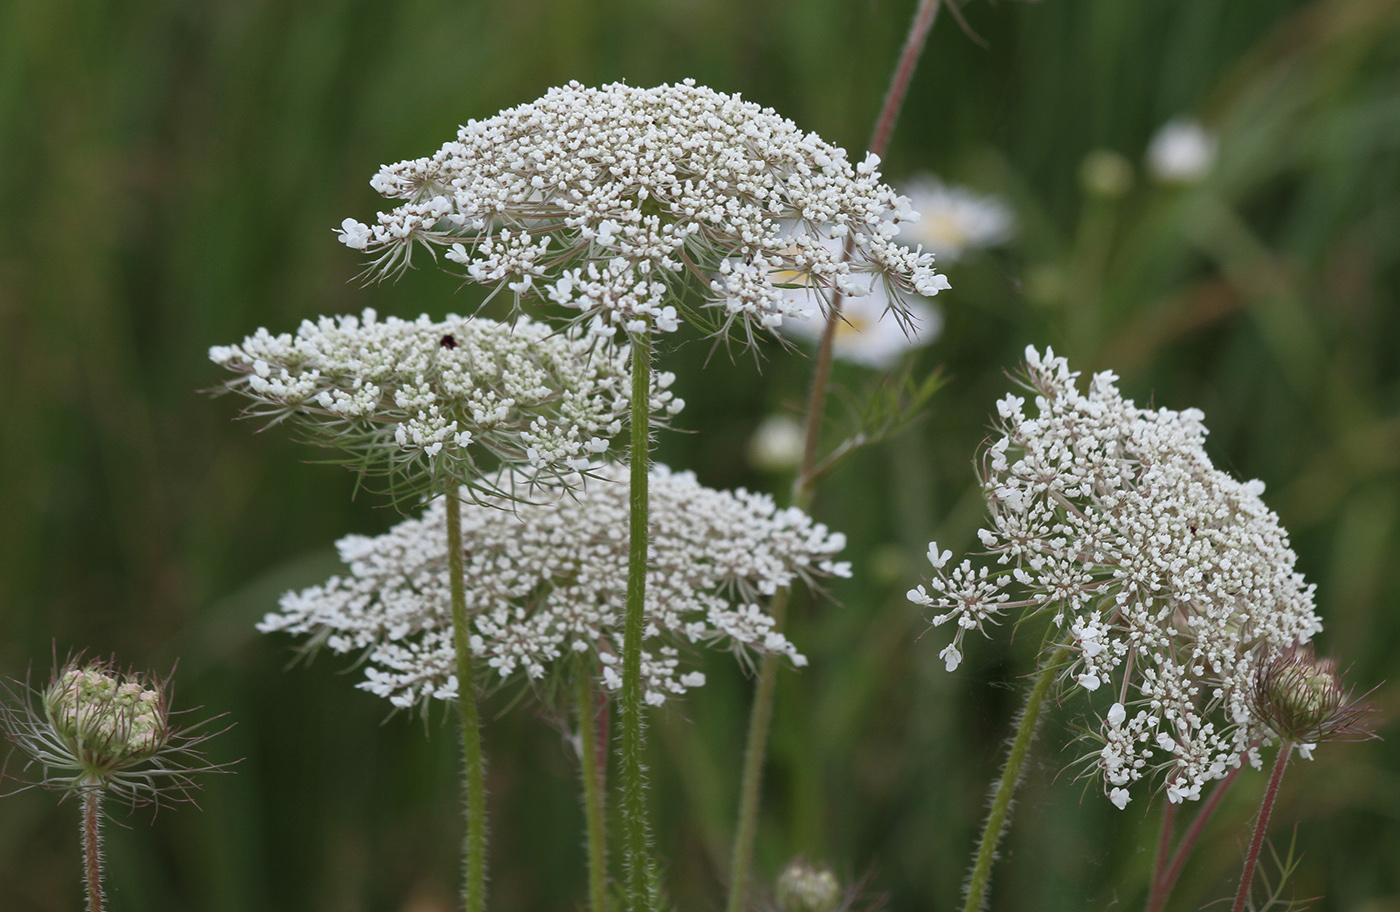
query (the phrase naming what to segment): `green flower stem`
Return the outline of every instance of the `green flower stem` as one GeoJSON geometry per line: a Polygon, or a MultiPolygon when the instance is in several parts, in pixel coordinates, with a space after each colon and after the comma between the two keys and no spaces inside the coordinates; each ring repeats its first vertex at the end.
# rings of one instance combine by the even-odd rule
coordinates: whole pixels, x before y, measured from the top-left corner
{"type": "Polygon", "coordinates": [[[622,684],[619,697],[621,806],[626,872],[626,909],[630,912],[647,912],[651,908],[654,882],[648,851],[648,833],[645,794],[645,773],[642,760],[643,734],[641,664],[642,640],[645,624],[645,593],[648,555],[648,480],[650,433],[650,381],[652,350],[649,331],[632,334],[632,361],[630,511],[629,567],[622,663],[622,684]]]}
{"type": "Polygon", "coordinates": [[[1006,825],[1012,799],[1021,777],[1021,772],[1036,730],[1041,708],[1060,666],[1068,651],[1063,645],[1053,653],[1042,668],[1028,696],[1007,761],[1003,769],[983,831],[968,885],[963,912],[979,912],[982,907],[996,854],[996,849],[1006,825]]]}
{"type": "Polygon", "coordinates": [[[1276,761],[1264,796],[1262,801],[1258,818],[1233,907],[1233,912],[1242,912],[1248,900],[1254,873],[1273,806],[1275,802],[1283,773],[1293,746],[1291,741],[1285,739],[1281,743],[1276,761]]]}
{"type": "MultiPolygon", "coordinates": [[[[760,794],[760,782],[773,710],[778,664],[776,657],[766,654],[761,660],[751,713],[745,750],[726,912],[739,912],[744,907],[756,833],[760,794]]],[[[809,508],[818,478],[817,455],[832,357],[835,330],[840,322],[841,294],[836,293],[819,347],[806,408],[806,429],[803,461],[793,485],[792,504],[805,511],[809,508]]],[[[912,76],[940,6],[940,0],[920,0],[872,135],[869,151],[883,157],[912,76]]],[[[769,606],[776,631],[782,630],[789,592],[785,590],[776,594],[769,606]]],[[[850,254],[849,240],[843,257],[850,254]]]]}
{"type": "Polygon", "coordinates": [[[90,786],[82,789],[82,805],[83,815],[82,838],[85,867],[85,882],[88,912],[104,912],[104,898],[102,882],[101,823],[101,787],[90,786]]]}
{"type": "Polygon", "coordinates": [[[590,668],[586,662],[580,662],[576,674],[575,696],[577,705],[587,842],[590,912],[607,912],[606,897],[607,870],[605,818],[603,792],[604,770],[600,762],[594,692],[590,668]]]}
{"type": "MultiPolygon", "coordinates": [[[[760,660],[759,673],[752,706],[742,770],[739,812],[730,870],[730,884],[726,912],[742,912],[756,834],[762,770],[766,751],[766,743],[772,717],[778,660],[774,654],[764,654],[760,660]]],[[[786,613],[788,590],[784,589],[775,594],[770,603],[769,612],[774,620],[774,629],[780,629],[786,613]]]]}
{"type": "Polygon", "coordinates": [[[485,803],[485,774],[474,682],[474,676],[464,586],[460,507],[457,492],[446,493],[447,546],[458,685],[458,703],[464,755],[464,783],[466,815],[464,904],[467,912],[483,912],[485,905],[486,812],[485,803]]]}

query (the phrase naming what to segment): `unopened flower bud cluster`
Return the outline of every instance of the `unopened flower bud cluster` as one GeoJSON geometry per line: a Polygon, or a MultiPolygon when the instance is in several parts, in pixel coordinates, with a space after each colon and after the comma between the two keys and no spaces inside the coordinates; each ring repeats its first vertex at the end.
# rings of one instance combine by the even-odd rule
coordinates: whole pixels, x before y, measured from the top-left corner
{"type": "Polygon", "coordinates": [[[1010,394],[998,404],[997,436],[982,458],[982,482],[992,524],[978,533],[993,564],[950,563],[951,553],[930,545],[933,580],[909,593],[912,602],[934,609],[933,625],[954,624],[957,632],[940,654],[951,671],[961,660],[964,633],[998,622],[1007,612],[1048,614],[1055,624],[1049,639],[1067,644],[1073,658],[1063,674],[1087,692],[1106,691],[1110,704],[1095,735],[1103,749],[1091,757],[1115,805],[1127,804],[1129,786],[1155,770],[1166,774],[1168,800],[1197,799],[1203,784],[1222,777],[1247,753],[1257,763],[1256,741],[1268,742],[1275,734],[1252,702],[1257,669],[1296,643],[1304,643],[1322,628],[1313,603],[1313,589],[1295,569],[1295,555],[1276,516],[1261,502],[1262,482],[1240,482],[1213,467],[1204,449],[1203,415],[1197,410],[1140,409],[1120,395],[1111,372],[1093,376],[1086,394],[1078,391],[1066,360],[1026,351],[1026,398],[1010,394]]]}
{"type": "MultiPolygon", "coordinates": [[[[620,431],[628,413],[631,390],[628,350],[574,331],[562,332],[520,316],[513,324],[451,316],[445,320],[381,318],[371,309],[360,316],[325,317],[302,323],[295,336],[259,330],[240,345],[212,347],[210,359],[240,374],[227,386],[253,400],[253,414],[294,418],[307,428],[314,440],[357,453],[359,464],[426,479],[434,489],[474,483],[479,460],[526,464],[558,475],[584,469],[609,448],[609,439],[620,431]]],[[[664,418],[676,414],[684,404],[667,390],[675,375],[661,373],[654,380],[652,412],[664,418]]]]}
{"type": "Polygon", "coordinates": [[[835,912],[842,904],[844,891],[835,875],[828,868],[815,866],[800,860],[788,863],[775,882],[774,896],[777,912],[835,912]]]}
{"type": "MultiPolygon", "coordinates": [[[[627,580],[629,504],[626,467],[598,466],[595,475],[571,493],[533,487],[533,497],[496,503],[490,496],[461,505],[471,649],[499,681],[521,673],[532,682],[544,678],[552,664],[573,654],[588,655],[608,691],[621,687],[620,652],[627,580]]],[[[832,561],[845,539],[796,509],[778,509],[770,497],[743,491],[721,492],[701,486],[691,473],[674,473],[658,465],[650,477],[650,544],[642,675],[645,698],[653,706],[704,683],[704,673],[682,670],[683,653],[701,645],[784,655],[799,666],[806,661],[779,631],[759,602],[799,578],[823,574],[849,576],[849,565],[832,561]]],[[[334,652],[367,651],[366,681],[358,685],[404,708],[435,698],[455,699],[457,690],[442,500],[437,500],[418,518],[406,520],[379,537],[349,536],[337,544],[351,572],[304,591],[287,593],[258,628],[321,638],[334,652]]],[[[493,484],[500,491],[532,487],[529,475],[501,473],[493,484]]]]}
{"type": "Polygon", "coordinates": [[[1258,714],[1280,738],[1294,743],[1299,753],[1308,759],[1318,743],[1330,740],[1372,737],[1374,728],[1364,718],[1375,708],[1363,700],[1355,700],[1344,686],[1334,659],[1317,659],[1310,645],[1287,650],[1270,662],[1262,663],[1258,669],[1255,692],[1255,707],[1258,714]]]}
{"type": "Polygon", "coordinates": [[[150,756],[163,746],[169,733],[163,692],[145,686],[141,679],[113,674],[102,664],[65,668],[44,694],[44,708],[52,728],[77,756],[100,768],[150,756]]]}
{"type": "Polygon", "coordinates": [[[900,222],[918,220],[908,201],[880,181],[876,155],[853,165],[845,153],[768,109],[687,81],[643,90],[619,83],[591,89],[575,83],[549,90],[542,98],[461,127],[457,137],[430,157],[385,166],[371,182],[378,193],[404,202],[367,225],[347,218],[339,236],[347,246],[372,253],[380,273],[406,266],[416,244],[443,248],[471,282],[509,290],[517,301],[532,296],[594,316],[594,332],[675,331],[681,318],[672,302],[681,286],[693,285],[717,312],[716,325],[772,329],[801,309],[780,287],[783,275],[806,275],[825,294],[867,295],[875,281],[890,289],[890,307],[902,312],[904,294],[934,295],[948,284],[933,268],[933,255],[896,243],[900,222]],[[850,241],[850,258],[840,251],[850,241]]]}

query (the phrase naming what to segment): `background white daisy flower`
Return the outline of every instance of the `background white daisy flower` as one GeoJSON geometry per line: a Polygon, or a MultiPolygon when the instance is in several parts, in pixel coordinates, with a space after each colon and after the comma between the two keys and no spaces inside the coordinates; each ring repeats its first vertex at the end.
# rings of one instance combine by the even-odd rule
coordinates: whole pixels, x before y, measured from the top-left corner
{"type": "Polygon", "coordinates": [[[921,215],[918,220],[901,222],[898,239],[910,247],[921,245],[924,250],[934,253],[937,260],[946,263],[956,262],[967,253],[1003,244],[1013,236],[1015,231],[1015,217],[1010,207],[997,196],[978,193],[966,187],[946,185],[930,174],[915,177],[905,188],[911,207],[921,215]]]}
{"type": "Polygon", "coordinates": [[[1158,180],[1170,183],[1194,183],[1203,179],[1213,167],[1218,149],[1218,137],[1194,119],[1178,118],[1165,123],[1151,139],[1147,152],[1148,171],[1158,180]]]}

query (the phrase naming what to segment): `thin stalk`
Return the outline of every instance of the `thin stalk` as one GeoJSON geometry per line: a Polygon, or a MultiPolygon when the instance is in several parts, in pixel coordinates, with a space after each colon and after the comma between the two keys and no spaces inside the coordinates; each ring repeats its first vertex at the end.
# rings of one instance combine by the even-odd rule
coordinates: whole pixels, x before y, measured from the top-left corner
{"type": "Polygon", "coordinates": [[[1002,772],[983,831],[968,884],[963,912],[979,912],[985,896],[998,843],[1006,825],[1014,793],[1020,781],[1021,771],[1035,733],[1042,705],[1054,680],[1057,669],[1068,652],[1062,646],[1049,658],[1036,680],[1027,699],[1008,758],[1002,772]]]}
{"type": "Polygon", "coordinates": [[[1258,818],[1235,900],[1232,912],[1242,912],[1248,899],[1254,873],[1271,813],[1279,788],[1280,782],[1292,748],[1292,741],[1284,740],[1281,744],[1271,777],[1262,801],[1258,818]]]}
{"type": "Polygon", "coordinates": [[[1154,879],[1145,912],[1162,912],[1185,863],[1204,829],[1243,767],[1244,757],[1241,763],[1229,772],[1225,778],[1212,790],[1211,794],[1195,817],[1174,852],[1167,868],[1160,876],[1154,879]]]}
{"type": "Polygon", "coordinates": [[[85,884],[88,912],[103,912],[104,896],[102,883],[103,863],[101,848],[101,788],[89,787],[82,790],[82,840],[85,868],[85,884]]]}
{"type": "Polygon", "coordinates": [[[464,878],[463,899],[466,912],[483,912],[485,905],[486,822],[485,817],[485,767],[481,743],[479,717],[474,685],[473,663],[465,598],[460,508],[457,492],[451,491],[446,494],[447,545],[458,685],[458,704],[464,760],[464,792],[466,811],[466,833],[464,849],[464,878]]]}
{"type": "Polygon", "coordinates": [[[921,0],[908,33],[894,74],[869,144],[869,151],[883,158],[903,103],[905,95],[930,31],[936,19],[941,0],[921,0]]]}
{"type": "Polygon", "coordinates": [[[603,790],[603,773],[598,746],[598,735],[591,675],[586,663],[581,663],[576,675],[575,697],[577,705],[587,842],[590,912],[606,912],[606,895],[607,873],[605,820],[603,790]]]}
{"type": "Polygon", "coordinates": [[[649,331],[632,334],[632,365],[630,507],[629,568],[624,633],[621,690],[619,694],[621,806],[626,872],[626,907],[629,912],[647,912],[651,908],[654,881],[649,856],[645,792],[645,774],[642,758],[643,732],[641,674],[641,644],[645,623],[644,611],[648,552],[648,478],[650,434],[650,379],[652,351],[649,331]]]}
{"type": "Polygon", "coordinates": [[[1158,848],[1155,858],[1150,881],[1150,897],[1155,895],[1157,885],[1161,880],[1170,862],[1171,844],[1177,810],[1177,805],[1169,800],[1163,810],[1163,816],[1158,848]]]}
{"type": "MultiPolygon", "coordinates": [[[[727,912],[740,912],[744,905],[757,827],[761,779],[772,715],[778,665],[776,657],[766,654],[760,661],[745,750],[735,836],[731,862],[727,912]]],[[[825,330],[820,341],[806,405],[804,457],[792,489],[791,503],[800,509],[808,509],[819,477],[817,455],[829,381],[835,332],[840,319],[841,294],[835,293],[825,330]]],[[[868,151],[883,157],[910,81],[940,5],[940,0],[920,0],[873,133],[868,151]]],[[[781,630],[785,617],[788,596],[786,589],[775,596],[770,605],[775,631],[781,630]]],[[[849,240],[844,256],[849,255],[849,240]]]]}
{"type": "MultiPolygon", "coordinates": [[[[773,710],[778,657],[766,653],[761,659],[750,719],[741,779],[740,807],[730,871],[730,887],[726,912],[742,912],[756,834],[761,778],[767,737],[773,710]]],[[[774,629],[780,629],[786,613],[788,590],[780,590],[771,600],[769,611],[774,620],[774,629]]]]}

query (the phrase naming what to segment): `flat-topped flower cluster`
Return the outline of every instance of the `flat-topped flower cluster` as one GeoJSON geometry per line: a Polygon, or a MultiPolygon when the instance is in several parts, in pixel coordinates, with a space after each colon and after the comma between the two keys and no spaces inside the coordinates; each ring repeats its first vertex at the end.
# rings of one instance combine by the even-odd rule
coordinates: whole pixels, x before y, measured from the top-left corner
{"type": "Polygon", "coordinates": [[[1202,412],[1140,409],[1120,395],[1112,373],[1097,374],[1081,394],[1065,359],[1028,349],[1024,382],[1035,408],[1028,416],[1025,397],[1010,394],[998,404],[997,439],[984,453],[980,473],[992,524],[978,533],[994,564],[975,567],[969,559],[950,567],[951,553],[930,545],[933,580],[909,593],[912,601],[937,611],[932,624],[956,623],[954,639],[940,654],[950,670],[958,666],[964,632],[995,623],[1008,611],[1048,614],[1072,657],[1063,674],[1088,692],[1103,689],[1114,696],[1096,734],[1103,748],[1091,758],[1115,804],[1126,805],[1129,785],[1155,770],[1164,774],[1169,800],[1196,799],[1204,783],[1224,776],[1245,753],[1257,760],[1257,745],[1277,737],[1251,701],[1258,669],[1322,629],[1313,605],[1313,589],[1295,569],[1295,555],[1276,516],[1261,502],[1262,482],[1241,482],[1213,468],[1205,449],[1202,412]]]}
{"type": "MultiPolygon", "coordinates": [[[[621,431],[631,395],[630,351],[576,331],[561,331],[519,316],[512,324],[453,316],[437,322],[424,315],[410,322],[367,310],[360,316],[325,317],[302,323],[295,336],[259,330],[239,345],[212,347],[210,358],[240,375],[226,386],[253,400],[252,414],[299,421],[314,441],[357,453],[356,467],[425,479],[433,491],[473,484],[497,462],[523,464],[561,476],[585,469],[609,448],[609,439],[621,431]]],[[[663,420],[677,413],[684,404],[667,390],[675,375],[663,372],[653,379],[652,413],[663,420]]]]}
{"type": "Polygon", "coordinates": [[[461,127],[457,138],[430,157],[385,166],[371,182],[378,193],[404,202],[369,224],[346,218],[339,235],[346,245],[373,253],[375,270],[390,274],[408,264],[415,245],[443,248],[471,281],[523,297],[536,296],[596,318],[595,331],[676,330],[678,287],[693,284],[717,314],[708,321],[727,331],[737,321],[750,336],[755,328],[774,328],[801,310],[783,291],[782,275],[806,276],[825,298],[835,290],[852,297],[869,294],[874,283],[885,287],[898,317],[906,294],[932,295],[949,286],[933,269],[933,255],[896,243],[900,223],[918,219],[906,200],[880,180],[876,155],[853,165],[845,153],[770,110],[689,81],[643,89],[619,83],[592,89],[575,83],[549,90],[542,98],[461,127]]]}
{"type": "MultiPolygon", "coordinates": [[[[586,655],[608,691],[620,687],[620,658],[628,557],[628,489],[626,467],[604,466],[571,493],[534,487],[524,472],[501,473],[492,486],[500,490],[529,489],[538,500],[482,498],[462,505],[465,586],[473,652],[502,681],[520,673],[533,682],[545,677],[551,665],[572,654],[586,655]]],[[[691,473],[674,473],[658,465],[650,477],[650,548],[642,672],[645,699],[654,706],[705,682],[701,671],[681,671],[681,651],[697,645],[726,646],[742,656],[751,651],[780,654],[799,665],[806,662],[759,604],[762,599],[802,577],[849,574],[849,565],[833,561],[845,539],[795,508],[779,509],[768,495],[718,491],[701,486],[691,473]]],[[[350,573],[304,591],[287,593],[258,629],[310,636],[337,652],[367,651],[366,680],[358,685],[403,707],[458,694],[442,499],[379,537],[348,536],[337,544],[350,573]]]]}

